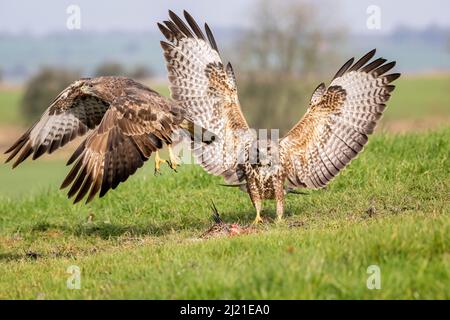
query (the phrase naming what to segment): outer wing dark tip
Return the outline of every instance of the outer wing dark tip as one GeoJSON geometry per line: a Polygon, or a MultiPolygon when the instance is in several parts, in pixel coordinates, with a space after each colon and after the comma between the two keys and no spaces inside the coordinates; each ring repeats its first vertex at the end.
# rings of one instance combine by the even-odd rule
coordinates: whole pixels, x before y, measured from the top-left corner
{"type": "Polygon", "coordinates": [[[164,31],[168,29],[164,26],[164,25],[159,22],[157,22],[158,29],[159,28],[162,32],[164,29],[164,31]]]}
{"type": "Polygon", "coordinates": [[[45,146],[41,144],[34,152],[32,158],[32,160],[35,160],[40,157],[45,153],[48,151],[48,146],[45,146]]]}
{"type": "Polygon", "coordinates": [[[194,36],[189,28],[184,22],[178,15],[171,11],[169,11],[169,15],[173,22],[177,27],[181,33],[185,35],[187,37],[194,37],[194,36]]]}
{"type": "Polygon", "coordinates": [[[184,11],[184,16],[189,25],[192,29],[197,37],[200,39],[205,40],[205,37],[201,29],[198,25],[194,18],[185,10],[184,11]]]}
{"type": "Polygon", "coordinates": [[[168,50],[166,49],[172,48],[172,45],[165,41],[160,41],[160,44],[163,50],[168,50]]]}
{"type": "Polygon", "coordinates": [[[174,21],[175,23],[176,21],[177,20],[181,20],[181,18],[175,13],[171,10],[169,10],[169,15],[172,20],[176,20],[174,21]]]}
{"type": "Polygon", "coordinates": [[[12,158],[13,157],[8,157],[4,162],[5,164],[10,162],[12,158]]]}
{"type": "Polygon", "coordinates": [[[89,194],[89,195],[86,200],[85,203],[86,204],[90,203],[95,197],[96,193],[92,194],[89,194]]]}
{"type": "Polygon", "coordinates": [[[103,189],[103,185],[102,184],[102,189],[99,194],[99,198],[100,198],[104,197],[109,190],[111,188],[107,187],[106,189],[103,189]]]}
{"type": "Polygon", "coordinates": [[[341,76],[351,67],[354,62],[354,57],[353,57],[347,61],[338,71],[333,78],[333,80],[341,76]]]}
{"type": "Polygon", "coordinates": [[[315,88],[314,92],[318,90],[320,88],[325,88],[325,85],[323,81],[322,83],[321,83],[315,88]]]}
{"type": "Polygon", "coordinates": [[[82,197],[78,197],[78,196],[74,199],[73,204],[75,205],[76,204],[82,200],[82,197]]]}
{"type": "Polygon", "coordinates": [[[384,76],[389,80],[387,81],[392,82],[398,79],[401,75],[401,73],[394,73],[384,76]]]}
{"type": "Polygon", "coordinates": [[[207,36],[208,39],[210,43],[211,47],[219,53],[219,50],[212,32],[207,23],[205,23],[204,26],[207,36]]]}

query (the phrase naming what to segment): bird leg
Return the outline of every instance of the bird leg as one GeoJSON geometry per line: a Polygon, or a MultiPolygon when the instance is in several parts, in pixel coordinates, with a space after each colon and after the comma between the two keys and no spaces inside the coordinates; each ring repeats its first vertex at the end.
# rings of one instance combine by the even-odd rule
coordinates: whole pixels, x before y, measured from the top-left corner
{"type": "Polygon", "coordinates": [[[179,165],[178,159],[173,152],[171,145],[168,145],[169,155],[168,165],[169,165],[171,169],[172,169],[176,172],[177,165],[179,165]]]}
{"type": "Polygon", "coordinates": [[[277,199],[276,202],[276,212],[277,216],[276,221],[277,223],[282,221],[284,210],[284,199],[277,199]]]}
{"type": "Polygon", "coordinates": [[[160,170],[160,166],[162,163],[166,163],[167,161],[161,158],[159,154],[159,151],[156,151],[155,158],[155,169],[154,174],[156,175],[161,174],[160,170]]]}
{"type": "Polygon", "coordinates": [[[260,215],[261,209],[261,200],[259,199],[255,199],[254,202],[254,206],[256,210],[256,216],[252,224],[255,225],[259,224],[259,223],[263,222],[263,220],[260,215]]]}

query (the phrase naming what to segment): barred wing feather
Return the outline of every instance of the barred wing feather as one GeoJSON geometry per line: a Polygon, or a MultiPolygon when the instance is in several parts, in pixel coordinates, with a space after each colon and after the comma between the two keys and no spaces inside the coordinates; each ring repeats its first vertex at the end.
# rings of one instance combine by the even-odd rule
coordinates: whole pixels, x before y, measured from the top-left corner
{"type": "Polygon", "coordinates": [[[220,57],[217,45],[209,27],[205,24],[206,36],[189,13],[184,12],[187,24],[173,12],[169,11],[171,20],[158,24],[161,31],[169,42],[162,41],[161,45],[163,49],[169,76],[171,95],[186,112],[188,117],[196,124],[215,134],[215,140],[213,144],[199,148],[195,148],[198,161],[210,174],[222,175],[230,182],[238,179],[236,170],[239,155],[242,154],[242,149],[254,136],[250,131],[239,104],[235,77],[231,64],[224,65],[220,57]]]}
{"type": "Polygon", "coordinates": [[[33,160],[38,158],[45,153],[51,153],[60,148],[79,136],[83,136],[88,130],[96,127],[100,122],[109,106],[109,104],[96,97],[84,95],[80,89],[88,79],[81,79],[73,83],[59,94],[37,122],[18,139],[5,153],[9,153],[6,163],[16,158],[13,167],[15,167],[32,155],[33,160]]]}
{"type": "Polygon", "coordinates": [[[389,83],[400,77],[399,73],[385,74],[394,67],[395,62],[386,63],[385,59],[380,58],[369,63],[375,54],[374,49],[355,63],[352,57],[337,73],[327,89],[322,83],[314,92],[308,109],[304,116],[280,142],[280,152],[288,173],[287,177],[290,185],[296,187],[319,188],[323,187],[334,177],[353,159],[361,152],[369,137],[373,132],[386,107],[386,103],[395,87],[389,83]]]}

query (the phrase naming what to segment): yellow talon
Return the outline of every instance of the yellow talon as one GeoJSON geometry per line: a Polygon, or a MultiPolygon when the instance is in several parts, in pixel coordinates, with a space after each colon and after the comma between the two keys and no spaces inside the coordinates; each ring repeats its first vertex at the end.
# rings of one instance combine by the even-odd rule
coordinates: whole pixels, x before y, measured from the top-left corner
{"type": "Polygon", "coordinates": [[[252,224],[252,225],[256,225],[263,222],[263,220],[260,215],[259,213],[258,213],[252,224]]]}
{"type": "Polygon", "coordinates": [[[161,163],[166,163],[167,161],[163,159],[159,156],[159,151],[156,151],[155,158],[155,169],[154,174],[156,175],[161,174],[160,167],[161,163]]]}
{"type": "Polygon", "coordinates": [[[177,157],[174,154],[171,145],[168,145],[169,155],[169,159],[168,164],[172,170],[173,169],[176,173],[177,172],[176,167],[177,169],[177,165],[179,165],[177,157]]]}

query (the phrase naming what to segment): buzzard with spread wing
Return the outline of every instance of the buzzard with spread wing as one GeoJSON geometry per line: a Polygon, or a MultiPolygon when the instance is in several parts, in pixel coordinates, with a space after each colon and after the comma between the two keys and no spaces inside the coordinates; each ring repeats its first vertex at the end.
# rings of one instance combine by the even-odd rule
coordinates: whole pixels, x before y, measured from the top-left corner
{"type": "Polygon", "coordinates": [[[399,77],[398,73],[385,74],[396,65],[381,58],[371,61],[375,54],[374,49],[355,62],[353,58],[346,62],[336,74],[328,87],[322,83],[314,91],[306,114],[285,136],[277,141],[259,140],[249,127],[242,113],[238,99],[236,81],[231,63],[224,66],[215,40],[209,26],[205,24],[205,34],[189,13],[183,12],[187,24],[177,15],[169,11],[170,20],[157,24],[167,40],[161,42],[168,71],[172,98],[177,101],[191,119],[216,135],[214,143],[195,150],[197,159],[208,173],[223,176],[228,183],[241,186],[243,190],[247,191],[256,210],[255,224],[260,221],[261,203],[263,199],[276,199],[277,218],[282,219],[285,193],[294,188],[322,188],[340,172],[363,148],[385,109],[394,87],[391,83],[399,77]]]}
{"type": "MultiPolygon", "coordinates": [[[[155,151],[155,174],[159,172],[160,164],[165,161],[160,158],[158,152],[164,144],[168,144],[170,158],[168,162],[172,169],[176,168],[175,158],[170,148],[174,134],[178,129],[186,129],[193,139],[196,127],[184,111],[172,100],[162,97],[158,93],[131,79],[123,77],[97,77],[77,80],[61,92],[36,123],[17,140],[6,152],[10,154],[6,162],[15,159],[13,169],[31,155],[34,161],[45,153],[52,153],[77,137],[85,135],[88,131],[92,130],[69,159],[68,164],[75,163],[60,188],[70,187],[68,194],[69,198],[75,196],[74,204],[87,196],[86,202],[91,201],[98,192],[101,198],[109,189],[114,189],[137,171],[155,151]]],[[[199,144],[212,142],[205,140],[199,144]]]]}

